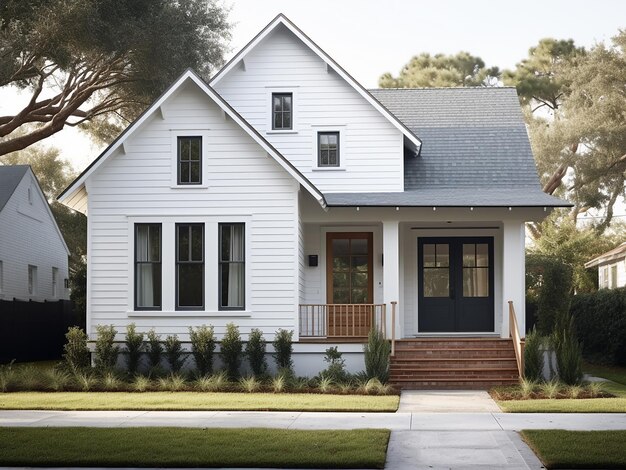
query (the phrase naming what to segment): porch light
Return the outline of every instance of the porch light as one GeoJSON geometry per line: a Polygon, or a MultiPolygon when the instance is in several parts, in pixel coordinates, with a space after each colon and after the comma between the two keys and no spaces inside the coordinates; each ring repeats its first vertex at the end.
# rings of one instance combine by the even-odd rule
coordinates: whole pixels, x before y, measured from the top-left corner
{"type": "Polygon", "coordinates": [[[473,211],[475,209],[472,207],[470,207],[470,211],[473,211]]]}
{"type": "Polygon", "coordinates": [[[396,211],[399,211],[400,210],[399,206],[396,206],[396,211]]]}
{"type": "Polygon", "coordinates": [[[360,211],[360,207],[357,206],[356,209],[356,211],[360,211]]]}
{"type": "Polygon", "coordinates": [[[511,211],[512,211],[512,207],[508,207],[508,210],[511,211]]]}
{"type": "Polygon", "coordinates": [[[433,211],[436,211],[436,207],[433,207],[433,211]]]}

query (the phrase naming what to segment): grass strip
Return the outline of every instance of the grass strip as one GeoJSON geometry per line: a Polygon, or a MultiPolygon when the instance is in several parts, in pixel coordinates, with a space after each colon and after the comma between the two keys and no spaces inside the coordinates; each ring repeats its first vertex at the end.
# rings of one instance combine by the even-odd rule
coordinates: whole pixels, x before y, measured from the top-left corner
{"type": "Polygon", "coordinates": [[[527,413],[542,413],[546,412],[559,413],[622,413],[626,412],[626,398],[596,398],[592,399],[544,399],[522,400],[514,400],[498,401],[497,403],[504,412],[527,413]]]}
{"type": "Polygon", "coordinates": [[[280,467],[303,468],[383,468],[390,432],[386,430],[314,431],[251,428],[243,429],[199,429],[160,427],[126,428],[105,428],[72,427],[68,428],[0,428],[0,466],[67,466],[104,467],[280,467]]]}
{"type": "Polygon", "coordinates": [[[601,377],[621,384],[626,385],[626,367],[600,365],[588,363],[584,363],[583,368],[584,372],[594,376],[601,377]]]}
{"type": "Polygon", "coordinates": [[[0,409],[11,410],[33,409],[32,410],[175,410],[276,411],[334,411],[357,412],[394,412],[398,409],[399,399],[398,395],[382,396],[314,394],[230,393],[174,392],[146,392],[142,393],[120,392],[18,392],[0,394],[0,409]]]}
{"type": "Polygon", "coordinates": [[[520,434],[546,466],[550,469],[563,468],[626,468],[626,431],[575,431],[553,430],[524,430],[520,434]]]}

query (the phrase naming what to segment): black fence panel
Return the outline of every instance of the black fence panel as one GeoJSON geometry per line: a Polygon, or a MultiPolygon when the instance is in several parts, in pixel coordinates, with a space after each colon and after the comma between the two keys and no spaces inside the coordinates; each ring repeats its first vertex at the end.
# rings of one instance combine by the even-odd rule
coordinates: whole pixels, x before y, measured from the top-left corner
{"type": "Polygon", "coordinates": [[[85,327],[84,319],[77,318],[74,312],[73,303],[68,300],[62,300],[50,302],[21,301],[16,299],[11,301],[0,300],[0,364],[12,361],[21,362],[61,359],[67,330],[71,326],[85,327]]]}

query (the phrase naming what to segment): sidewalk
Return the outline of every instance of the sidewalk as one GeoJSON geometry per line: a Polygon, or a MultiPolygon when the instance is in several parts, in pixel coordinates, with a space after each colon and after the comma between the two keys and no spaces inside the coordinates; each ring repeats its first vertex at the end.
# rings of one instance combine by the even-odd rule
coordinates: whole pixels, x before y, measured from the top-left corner
{"type": "Polygon", "coordinates": [[[37,411],[29,410],[11,411],[0,411],[0,426],[43,426],[52,427],[75,426],[112,427],[162,426],[185,427],[261,427],[291,429],[338,429],[383,428],[395,431],[518,431],[524,429],[605,430],[626,430],[626,413],[424,413],[418,412],[372,413],[298,412],[239,412],[217,411],[37,411]]]}

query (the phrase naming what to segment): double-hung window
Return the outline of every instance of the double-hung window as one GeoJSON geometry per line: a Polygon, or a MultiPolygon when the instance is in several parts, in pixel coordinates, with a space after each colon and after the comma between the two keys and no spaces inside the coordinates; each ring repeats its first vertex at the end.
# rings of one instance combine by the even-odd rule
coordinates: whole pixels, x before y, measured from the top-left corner
{"type": "Polygon", "coordinates": [[[322,168],[327,167],[340,167],[340,148],[339,144],[340,140],[340,136],[339,132],[318,132],[317,146],[318,150],[318,167],[322,168]]]}
{"type": "Polygon", "coordinates": [[[219,310],[245,310],[245,223],[219,223],[219,310]]]}
{"type": "Polygon", "coordinates": [[[135,224],[135,310],[160,310],[162,305],[162,273],[161,250],[161,224],[135,224]]]}
{"type": "Polygon", "coordinates": [[[28,291],[29,295],[33,295],[37,293],[37,266],[32,265],[28,265],[28,291]]]}
{"type": "Polygon", "coordinates": [[[176,224],[176,310],[204,310],[204,224],[199,223],[191,224],[176,224]]]}
{"type": "Polygon", "coordinates": [[[52,267],[52,297],[57,299],[58,295],[58,268],[54,267],[52,267]]]}
{"type": "Polygon", "coordinates": [[[272,93],[272,130],[289,130],[293,129],[293,93],[272,93]]]}
{"type": "Polygon", "coordinates": [[[177,140],[177,183],[180,185],[198,185],[202,184],[202,136],[179,136],[177,140]]]}

